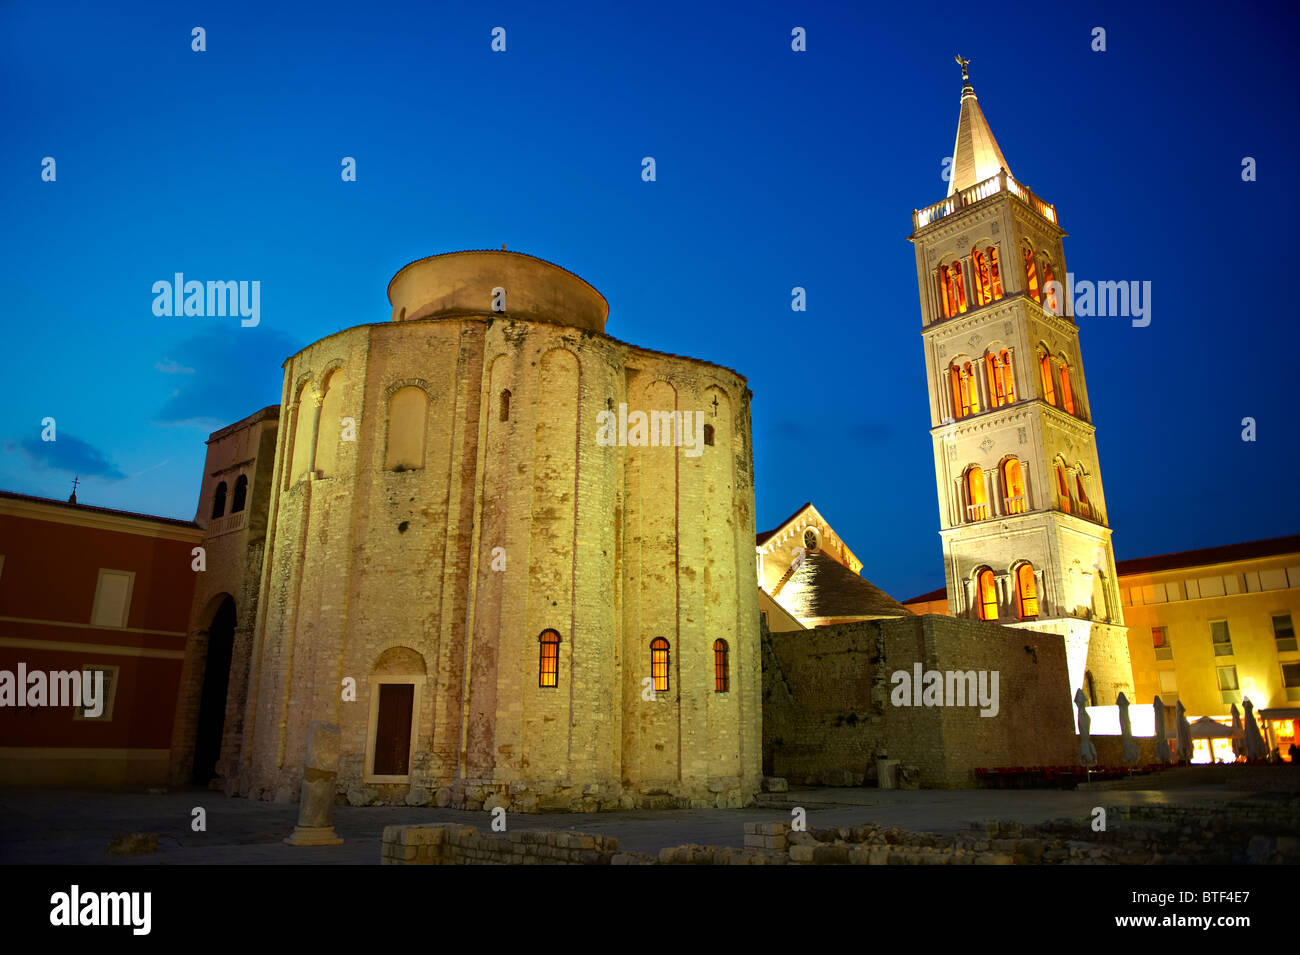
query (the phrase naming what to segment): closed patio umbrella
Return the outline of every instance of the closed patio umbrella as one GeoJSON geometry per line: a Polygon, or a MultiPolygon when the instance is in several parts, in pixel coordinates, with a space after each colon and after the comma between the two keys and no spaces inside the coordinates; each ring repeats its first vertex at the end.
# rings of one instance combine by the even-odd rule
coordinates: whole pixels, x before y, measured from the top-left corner
{"type": "Polygon", "coordinates": [[[1155,734],[1155,757],[1157,762],[1168,764],[1171,760],[1171,754],[1165,724],[1165,708],[1160,697],[1156,695],[1153,699],[1155,734]]]}
{"type": "Polygon", "coordinates": [[[1139,757],[1139,748],[1132,735],[1131,719],[1129,713],[1129,702],[1124,693],[1120,692],[1117,698],[1122,739],[1122,753],[1124,762],[1128,764],[1136,763],[1139,757]]]}
{"type": "Polygon", "coordinates": [[[1096,748],[1089,738],[1090,726],[1090,718],[1086,709],[1087,700],[1082,689],[1078,689],[1075,698],[1075,702],[1078,708],[1078,728],[1080,740],[1080,766],[1092,766],[1097,760],[1096,748]]]}

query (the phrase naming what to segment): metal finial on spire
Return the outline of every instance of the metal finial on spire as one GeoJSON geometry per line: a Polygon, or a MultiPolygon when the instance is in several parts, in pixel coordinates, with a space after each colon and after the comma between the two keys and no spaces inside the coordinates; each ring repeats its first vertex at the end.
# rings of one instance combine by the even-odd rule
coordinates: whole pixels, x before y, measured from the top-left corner
{"type": "Polygon", "coordinates": [[[967,68],[970,61],[971,60],[963,58],[960,54],[956,54],[955,61],[962,67],[963,80],[969,81],[969,78],[967,68]]]}
{"type": "Polygon", "coordinates": [[[76,493],[76,489],[79,483],[79,475],[74,477],[74,482],[72,492],[69,498],[69,503],[77,504],[76,493]]]}

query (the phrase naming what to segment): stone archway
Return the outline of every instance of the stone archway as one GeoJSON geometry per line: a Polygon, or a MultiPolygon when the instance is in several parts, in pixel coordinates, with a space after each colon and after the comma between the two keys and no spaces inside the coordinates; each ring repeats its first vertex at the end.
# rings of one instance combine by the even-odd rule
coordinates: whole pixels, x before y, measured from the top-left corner
{"type": "Polygon", "coordinates": [[[227,700],[227,695],[237,618],[235,603],[232,597],[225,595],[213,615],[207,630],[207,651],[200,693],[192,769],[192,782],[206,787],[217,774],[216,765],[220,758],[227,700]]]}

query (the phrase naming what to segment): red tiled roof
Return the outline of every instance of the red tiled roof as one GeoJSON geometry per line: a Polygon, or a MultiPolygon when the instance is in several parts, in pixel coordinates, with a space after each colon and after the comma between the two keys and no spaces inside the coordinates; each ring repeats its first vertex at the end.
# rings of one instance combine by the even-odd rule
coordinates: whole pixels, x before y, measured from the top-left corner
{"type": "Polygon", "coordinates": [[[944,599],[946,600],[947,594],[946,586],[901,602],[905,606],[917,603],[928,602],[944,599]]]}
{"type": "Polygon", "coordinates": [[[1300,553],[1300,535],[1287,536],[1132,559],[1117,562],[1117,571],[1120,576],[1149,573],[1180,568],[1194,567],[1274,556],[1290,553],[1300,553]]]}
{"type": "Polygon", "coordinates": [[[0,491],[0,498],[19,500],[89,512],[143,520],[187,528],[196,528],[200,527],[192,520],[187,521],[160,516],[101,507],[5,491],[0,491]]]}

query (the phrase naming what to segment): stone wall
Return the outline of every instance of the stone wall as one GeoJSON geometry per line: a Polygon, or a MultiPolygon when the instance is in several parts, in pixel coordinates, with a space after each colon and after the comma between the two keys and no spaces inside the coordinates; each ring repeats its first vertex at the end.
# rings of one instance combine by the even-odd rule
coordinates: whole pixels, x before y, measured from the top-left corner
{"type": "MultiPolygon", "coordinates": [[[[387,826],[383,834],[381,863],[387,865],[608,865],[619,855],[617,839],[572,831],[518,830],[507,833],[480,833],[476,827],[447,823],[443,824],[387,826]]],[[[632,854],[624,854],[617,864],[626,862],[632,854]]]]}
{"type": "Polygon", "coordinates": [[[1070,765],[1076,762],[1072,711],[1068,703],[1065,651],[1060,637],[937,615],[837,624],[808,631],[764,635],[764,764],[767,772],[795,783],[845,785],[875,783],[877,758],[899,760],[902,768],[915,767],[918,784],[928,788],[974,787],[976,767],[1070,765]],[[979,706],[895,706],[891,701],[894,671],[912,672],[918,661],[924,671],[998,671],[998,714],[982,718],[979,706]]]}

